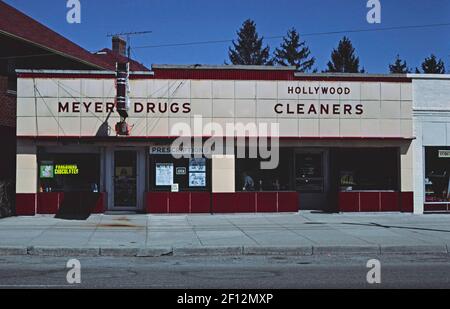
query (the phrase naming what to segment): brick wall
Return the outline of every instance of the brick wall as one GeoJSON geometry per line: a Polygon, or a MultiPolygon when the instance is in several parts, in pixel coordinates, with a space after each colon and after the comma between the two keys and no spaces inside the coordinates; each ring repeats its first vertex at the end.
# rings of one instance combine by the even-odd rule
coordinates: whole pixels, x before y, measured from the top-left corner
{"type": "Polygon", "coordinates": [[[7,94],[8,86],[8,78],[5,76],[0,76],[0,126],[12,127],[16,127],[16,96],[11,94],[7,94]]]}

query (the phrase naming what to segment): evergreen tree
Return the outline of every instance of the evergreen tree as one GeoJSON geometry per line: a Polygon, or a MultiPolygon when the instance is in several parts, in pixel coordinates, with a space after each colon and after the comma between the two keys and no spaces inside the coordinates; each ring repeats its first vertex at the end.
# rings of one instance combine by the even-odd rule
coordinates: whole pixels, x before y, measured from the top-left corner
{"type": "Polygon", "coordinates": [[[406,61],[403,61],[401,60],[399,55],[397,55],[397,57],[394,63],[389,65],[389,69],[391,74],[403,74],[410,73],[411,71],[408,67],[406,61]]]}
{"type": "Polygon", "coordinates": [[[256,24],[251,20],[249,19],[244,22],[242,26],[237,33],[238,37],[237,42],[233,41],[233,48],[229,47],[229,58],[232,64],[237,65],[273,65],[269,58],[269,53],[270,49],[269,46],[263,47],[263,37],[259,38],[259,36],[256,30],[256,24]]]}
{"type": "Polygon", "coordinates": [[[433,53],[430,57],[426,58],[425,59],[423,63],[421,64],[422,72],[417,68],[416,69],[416,73],[434,74],[445,74],[445,67],[444,63],[441,58],[438,61],[436,57],[433,53]]]}
{"type": "Polygon", "coordinates": [[[355,54],[355,50],[350,40],[345,36],[339,43],[338,47],[332,51],[331,57],[331,61],[328,62],[326,72],[352,73],[364,73],[364,69],[360,70],[359,67],[359,58],[355,54]]]}
{"type": "Polygon", "coordinates": [[[310,50],[306,45],[305,41],[300,41],[300,36],[298,32],[293,28],[288,31],[286,36],[284,37],[280,47],[275,50],[273,62],[276,64],[284,66],[295,66],[299,72],[306,72],[310,71],[315,62],[315,58],[313,57],[310,58],[310,50]]]}

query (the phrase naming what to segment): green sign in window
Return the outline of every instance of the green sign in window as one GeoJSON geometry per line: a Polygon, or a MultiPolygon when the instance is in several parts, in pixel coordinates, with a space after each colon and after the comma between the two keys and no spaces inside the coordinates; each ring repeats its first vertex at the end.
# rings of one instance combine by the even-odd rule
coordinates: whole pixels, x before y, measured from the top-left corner
{"type": "Polygon", "coordinates": [[[42,162],[40,166],[40,178],[41,178],[45,179],[54,178],[55,175],[54,166],[52,162],[42,162]]]}

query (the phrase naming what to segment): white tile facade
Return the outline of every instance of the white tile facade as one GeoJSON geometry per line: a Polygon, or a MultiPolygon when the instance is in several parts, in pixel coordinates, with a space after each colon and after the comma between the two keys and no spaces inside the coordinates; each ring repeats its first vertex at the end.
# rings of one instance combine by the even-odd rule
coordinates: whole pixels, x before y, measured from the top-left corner
{"type": "MultiPolygon", "coordinates": [[[[130,81],[131,95],[130,123],[134,126],[132,136],[168,136],[173,126],[178,123],[191,124],[194,116],[199,115],[208,120],[222,124],[240,122],[242,118],[247,122],[262,123],[267,120],[280,124],[280,136],[295,137],[412,137],[412,104],[411,85],[406,83],[367,82],[250,81],[134,79],[130,81]]],[[[108,109],[114,102],[115,85],[113,79],[42,79],[18,78],[18,135],[26,136],[43,135],[94,136],[108,116],[108,109]],[[69,103],[68,110],[59,111],[59,102],[63,104],[69,103]]],[[[117,119],[117,115],[114,111],[108,118],[109,132],[114,135],[114,123],[117,119]]]]}
{"type": "Polygon", "coordinates": [[[423,213],[425,199],[424,195],[425,147],[450,147],[450,75],[443,75],[438,78],[425,76],[413,76],[412,90],[413,122],[414,134],[417,138],[413,142],[413,154],[414,164],[413,173],[414,201],[415,213],[423,213]]]}

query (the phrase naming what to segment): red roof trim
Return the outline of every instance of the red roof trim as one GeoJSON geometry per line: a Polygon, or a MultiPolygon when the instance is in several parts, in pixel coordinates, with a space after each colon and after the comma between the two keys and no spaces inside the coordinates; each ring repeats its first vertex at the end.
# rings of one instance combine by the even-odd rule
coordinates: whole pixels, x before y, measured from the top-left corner
{"type": "Polygon", "coordinates": [[[94,74],[72,73],[74,74],[64,73],[60,74],[52,73],[33,73],[29,72],[31,73],[18,73],[17,76],[19,78],[50,78],[71,79],[85,78],[100,79],[114,79],[116,75],[112,74],[105,74],[99,73],[94,74]]]}
{"type": "Polygon", "coordinates": [[[366,76],[347,76],[349,77],[343,76],[309,76],[305,77],[295,77],[295,80],[302,81],[319,81],[330,82],[339,81],[346,82],[344,81],[353,82],[385,82],[408,83],[412,83],[412,78],[402,77],[387,77],[389,76],[384,77],[378,76],[374,77],[370,76],[364,77],[366,76]]]}
{"type": "Polygon", "coordinates": [[[185,69],[154,69],[156,79],[176,79],[180,80],[184,79],[213,80],[280,80],[294,80],[294,71],[254,70],[219,69],[214,70],[214,69],[191,70],[185,69]]]}
{"type": "MultiPolygon", "coordinates": [[[[351,76],[347,77],[343,76],[319,76],[295,77],[290,71],[288,75],[286,72],[262,71],[232,70],[211,70],[193,71],[177,70],[170,72],[155,70],[154,75],[135,73],[130,74],[130,79],[165,79],[188,80],[249,80],[272,81],[302,81],[309,82],[313,81],[334,82],[384,82],[409,83],[413,82],[411,78],[395,77],[377,77],[351,76]]],[[[112,74],[102,73],[95,74],[73,73],[45,73],[32,72],[28,73],[19,73],[17,77],[24,78],[55,78],[70,79],[79,78],[106,79],[116,77],[112,74]]]]}
{"type": "MultiPolygon", "coordinates": [[[[17,73],[17,77],[22,78],[46,78],[69,79],[78,79],[76,78],[85,79],[115,79],[115,74],[101,73],[90,74],[86,73],[60,73],[62,74],[56,73],[34,73],[36,72],[24,73],[17,73]]],[[[154,75],[142,74],[138,73],[134,74],[129,75],[131,80],[142,79],[154,79],[154,75]]]]}

